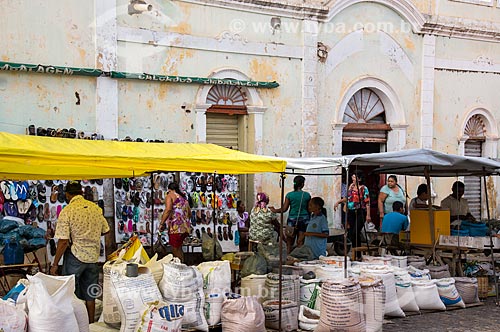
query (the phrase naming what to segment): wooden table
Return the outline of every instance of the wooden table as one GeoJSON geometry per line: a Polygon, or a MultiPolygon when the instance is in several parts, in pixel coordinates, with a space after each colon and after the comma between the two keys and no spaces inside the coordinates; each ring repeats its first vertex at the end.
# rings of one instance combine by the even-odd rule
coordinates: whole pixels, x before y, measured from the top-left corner
{"type": "Polygon", "coordinates": [[[450,246],[438,245],[434,246],[425,244],[417,244],[411,243],[410,246],[412,254],[422,255],[427,259],[433,257],[439,264],[444,265],[443,257],[444,258],[450,261],[448,264],[450,268],[450,272],[452,276],[464,276],[463,270],[461,265],[462,259],[466,260],[468,252],[469,253],[476,250],[466,247],[450,246]]]}

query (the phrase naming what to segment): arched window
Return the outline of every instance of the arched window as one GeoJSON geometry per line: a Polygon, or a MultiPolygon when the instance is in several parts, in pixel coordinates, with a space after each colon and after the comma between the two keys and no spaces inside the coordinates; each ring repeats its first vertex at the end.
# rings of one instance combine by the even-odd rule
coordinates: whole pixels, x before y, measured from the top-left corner
{"type": "Polygon", "coordinates": [[[390,125],[386,124],[385,111],[384,104],[377,94],[372,89],[364,88],[357,91],[348,102],[344,112],[343,121],[346,125],[343,132],[343,141],[366,142],[385,143],[387,139],[387,131],[391,130],[390,125]]]}
{"type": "MultiPolygon", "coordinates": [[[[465,156],[481,157],[483,154],[483,145],[486,139],[486,127],[485,122],[482,116],[477,114],[469,118],[464,129],[464,134],[468,136],[468,138],[465,142],[464,151],[465,156]]],[[[464,177],[465,191],[464,196],[468,201],[469,207],[473,216],[477,219],[481,219],[481,203],[482,197],[481,182],[481,178],[477,177],[464,177]]]]}

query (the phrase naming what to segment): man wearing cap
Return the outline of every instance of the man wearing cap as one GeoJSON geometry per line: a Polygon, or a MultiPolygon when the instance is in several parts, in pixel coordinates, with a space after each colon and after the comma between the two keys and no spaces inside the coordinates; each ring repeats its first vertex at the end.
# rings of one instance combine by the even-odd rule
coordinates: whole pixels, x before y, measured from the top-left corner
{"type": "Polygon", "coordinates": [[[82,188],[79,182],[71,181],[66,186],[66,198],[69,203],[61,212],[58,218],[55,235],[58,240],[56,253],[53,264],[50,270],[50,274],[55,275],[57,274],[59,260],[64,255],[62,271],[63,275],[75,274],[75,293],[77,297],[85,301],[90,323],[94,322],[95,303],[95,299],[99,294],[92,290],[97,289],[99,272],[97,264],[101,245],[100,238],[110,230],[107,222],[103,215],[102,209],[94,203],[83,198],[82,193],[82,188]]]}

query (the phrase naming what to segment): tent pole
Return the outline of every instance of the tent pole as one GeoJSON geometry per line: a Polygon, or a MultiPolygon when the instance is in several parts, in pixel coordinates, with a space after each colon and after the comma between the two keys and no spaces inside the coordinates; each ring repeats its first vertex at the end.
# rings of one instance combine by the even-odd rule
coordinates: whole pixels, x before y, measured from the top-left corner
{"type": "Polygon", "coordinates": [[[434,215],[432,206],[432,202],[430,194],[431,192],[431,184],[429,170],[428,166],[424,166],[424,175],[426,179],[427,184],[428,204],[428,209],[430,226],[432,250],[432,258],[434,261],[435,257],[435,233],[434,228],[435,230],[434,215]]]}
{"type": "MultiPolygon", "coordinates": [[[[345,202],[346,210],[344,222],[344,278],[347,278],[347,272],[348,274],[347,267],[347,242],[348,228],[347,230],[348,223],[348,219],[347,196],[346,199],[346,204],[345,202]]],[[[348,191],[349,175],[349,171],[348,167],[345,167],[346,175],[346,187],[348,191]]],[[[351,250],[353,249],[352,245],[353,245],[351,242],[351,250]]]]}
{"type": "MultiPolygon", "coordinates": [[[[213,233],[214,242],[213,240],[214,246],[214,260],[217,260],[216,247],[217,249],[217,225],[216,214],[216,210],[218,206],[218,201],[217,196],[215,192],[216,188],[215,187],[217,172],[213,172],[212,189],[212,194],[211,192],[212,197],[211,204],[213,204],[212,213],[212,218],[214,230],[213,233]]],[[[208,182],[208,178],[204,180],[208,182]]]]}
{"type": "Polygon", "coordinates": [[[493,273],[495,284],[495,288],[496,300],[495,304],[498,306],[499,305],[498,282],[498,278],[496,274],[495,264],[494,251],[493,237],[491,225],[490,214],[489,206],[488,193],[486,180],[486,176],[484,173],[483,177],[483,181],[485,193],[485,197],[487,210],[488,226],[490,237],[489,235],[490,242],[489,246],[491,251],[491,259],[492,263],[493,273]]]}
{"type": "MultiPolygon", "coordinates": [[[[283,234],[284,214],[281,208],[280,216],[279,239],[279,325],[279,331],[281,331],[282,325],[282,276],[283,272],[282,268],[283,240],[283,234]]],[[[284,195],[285,179],[286,177],[285,173],[281,173],[280,177],[281,179],[281,206],[285,205],[284,204],[284,195]]]]}
{"type": "MultiPolygon", "coordinates": [[[[154,225],[154,204],[153,206],[154,200],[153,201],[154,193],[154,186],[153,177],[154,173],[153,172],[150,174],[150,178],[151,188],[150,186],[151,194],[151,243],[151,256],[155,255],[154,254],[154,234],[155,230],[154,225]]],[[[157,216],[160,218],[159,221],[158,225],[160,224],[161,220],[161,216],[157,216]]],[[[147,201],[147,197],[146,200],[147,201]]],[[[147,206],[147,202],[146,203],[147,206]]]]}

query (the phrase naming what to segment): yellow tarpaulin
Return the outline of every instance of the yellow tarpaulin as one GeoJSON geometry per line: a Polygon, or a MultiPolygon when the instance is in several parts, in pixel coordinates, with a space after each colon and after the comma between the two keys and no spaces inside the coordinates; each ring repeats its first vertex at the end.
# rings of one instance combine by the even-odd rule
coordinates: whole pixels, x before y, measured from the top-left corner
{"type": "Polygon", "coordinates": [[[210,144],[176,143],[146,143],[71,139],[35,136],[21,135],[0,132],[0,178],[13,180],[42,179],[84,179],[141,176],[154,171],[183,171],[228,174],[246,174],[266,172],[284,172],[287,163],[280,159],[249,154],[210,144]]]}

